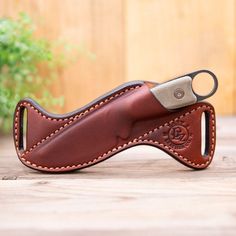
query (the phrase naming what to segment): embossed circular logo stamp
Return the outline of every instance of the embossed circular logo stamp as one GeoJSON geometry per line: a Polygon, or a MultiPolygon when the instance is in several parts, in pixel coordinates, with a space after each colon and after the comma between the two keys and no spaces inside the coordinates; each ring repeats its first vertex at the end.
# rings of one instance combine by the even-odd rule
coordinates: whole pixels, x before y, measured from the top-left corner
{"type": "Polygon", "coordinates": [[[192,135],[189,129],[189,127],[185,122],[179,121],[174,123],[170,126],[168,131],[164,133],[164,138],[167,144],[173,149],[183,149],[189,146],[192,140],[192,135]]]}
{"type": "Polygon", "coordinates": [[[172,127],[171,128],[169,131],[168,135],[171,142],[177,145],[183,144],[188,140],[189,134],[187,128],[186,128],[182,125],[176,125],[172,127]]]}

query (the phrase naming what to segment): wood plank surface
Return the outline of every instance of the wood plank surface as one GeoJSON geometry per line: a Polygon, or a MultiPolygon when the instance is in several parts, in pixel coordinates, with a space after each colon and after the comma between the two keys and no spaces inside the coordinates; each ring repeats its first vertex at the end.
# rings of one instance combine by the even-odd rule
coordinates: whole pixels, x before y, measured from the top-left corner
{"type": "Polygon", "coordinates": [[[80,53],[72,53],[74,59],[66,58],[70,61],[66,65],[66,69],[61,69],[59,80],[54,83],[52,91],[57,96],[65,95],[65,108],[60,112],[69,112],[81,106],[86,104],[106,92],[121,84],[125,81],[124,75],[124,27],[123,4],[123,0],[95,0],[91,1],[81,0],[71,0],[67,1],[61,0],[53,1],[55,0],[0,0],[0,17],[9,16],[16,18],[19,12],[26,12],[33,19],[37,29],[37,35],[56,42],[63,41],[70,45],[75,49],[80,48],[80,53]]]}
{"type": "MultiPolygon", "coordinates": [[[[56,0],[0,0],[0,17],[7,16],[16,17],[20,11],[24,11],[32,17],[37,27],[37,34],[53,41],[61,40],[82,47],[82,52],[77,60],[68,64],[66,68],[60,71],[60,78],[53,86],[52,90],[55,95],[65,95],[65,108],[59,112],[68,112],[88,103],[92,100],[126,81],[137,80],[147,80],[161,82],[192,71],[205,68],[214,71],[219,79],[219,89],[216,95],[208,100],[214,104],[218,113],[223,114],[236,114],[236,78],[235,74],[236,36],[235,31],[236,7],[235,0],[197,0],[100,0],[56,0]]],[[[196,88],[203,90],[210,87],[210,81],[199,81],[196,88]]]]}
{"type": "MultiPolygon", "coordinates": [[[[236,107],[235,94],[236,90],[235,63],[235,22],[236,8],[234,0],[219,1],[211,0],[206,1],[202,0],[162,0],[154,1],[131,0],[126,2],[126,59],[127,63],[126,70],[126,79],[148,80],[161,82],[186,73],[204,68],[212,70],[218,76],[219,82],[219,88],[217,94],[209,99],[221,114],[232,114],[236,112],[236,107]],[[224,105],[227,101],[227,106],[224,105]]],[[[197,84],[197,89],[202,92],[206,87],[210,92],[210,82],[200,80],[197,84]]]]}
{"type": "Polygon", "coordinates": [[[218,118],[217,127],[217,144],[216,153],[212,164],[208,169],[201,171],[194,171],[184,167],[166,154],[152,147],[141,146],[130,149],[119,154],[104,162],[90,168],[68,174],[45,174],[30,169],[22,165],[16,156],[11,137],[0,137],[0,234],[5,236],[12,235],[85,235],[130,235],[184,235],[188,236],[195,235],[225,235],[236,235],[236,131],[235,126],[236,118],[230,117],[226,118],[218,118]]]}

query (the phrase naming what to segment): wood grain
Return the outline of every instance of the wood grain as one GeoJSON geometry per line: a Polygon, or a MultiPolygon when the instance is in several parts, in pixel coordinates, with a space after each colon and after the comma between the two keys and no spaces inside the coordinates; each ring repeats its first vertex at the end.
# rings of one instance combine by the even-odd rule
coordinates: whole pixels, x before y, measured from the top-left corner
{"type": "Polygon", "coordinates": [[[65,99],[65,106],[62,112],[68,112],[86,104],[104,93],[125,82],[124,73],[124,27],[123,4],[123,0],[95,0],[91,1],[79,0],[72,0],[68,1],[60,0],[55,1],[53,0],[24,0],[20,1],[14,0],[0,0],[0,17],[7,16],[16,17],[22,11],[27,12],[37,25],[37,35],[45,37],[52,41],[62,40],[74,46],[81,48],[78,59],[67,64],[66,69],[61,71],[61,77],[54,85],[52,90],[55,95],[64,95],[65,99]]]}
{"type": "MultiPolygon", "coordinates": [[[[38,27],[37,34],[53,41],[60,39],[81,47],[83,51],[76,62],[70,62],[66,68],[60,71],[60,78],[53,86],[52,90],[55,95],[65,95],[65,108],[59,112],[69,112],[87,103],[111,89],[126,81],[135,80],[147,80],[161,82],[192,71],[205,68],[214,71],[219,79],[219,89],[216,95],[210,99],[219,114],[236,114],[236,86],[235,65],[236,43],[235,26],[236,6],[234,0],[207,1],[201,0],[150,0],[146,1],[140,0],[93,0],[89,1],[83,0],[70,0],[66,1],[60,0],[0,0],[0,17],[7,16],[15,17],[21,11],[27,12],[33,19],[38,27]]],[[[207,79],[197,84],[197,89],[203,90],[211,86],[207,79]]]]}
{"type": "MultiPolygon", "coordinates": [[[[164,81],[183,74],[189,71],[193,71],[204,68],[207,68],[215,72],[219,79],[219,89],[216,95],[209,99],[221,114],[231,114],[236,111],[236,105],[234,100],[235,94],[235,35],[235,1],[229,0],[224,1],[204,0],[197,1],[193,0],[165,0],[153,1],[131,0],[126,2],[126,30],[127,34],[126,45],[126,58],[127,63],[126,80],[135,79],[158,81],[164,81]],[[227,106],[224,105],[227,100],[227,106]]],[[[198,83],[199,91],[210,85],[207,80],[198,83]]]]}
{"type": "Polygon", "coordinates": [[[133,148],[121,153],[106,161],[90,168],[68,174],[44,174],[30,169],[22,165],[16,156],[11,137],[0,138],[0,235],[64,235],[123,235],[205,235],[236,235],[236,229],[236,131],[232,128],[236,121],[236,118],[219,118],[217,124],[218,136],[216,153],[212,164],[208,169],[201,171],[193,171],[183,166],[159,150],[154,148],[142,146],[133,148]]]}

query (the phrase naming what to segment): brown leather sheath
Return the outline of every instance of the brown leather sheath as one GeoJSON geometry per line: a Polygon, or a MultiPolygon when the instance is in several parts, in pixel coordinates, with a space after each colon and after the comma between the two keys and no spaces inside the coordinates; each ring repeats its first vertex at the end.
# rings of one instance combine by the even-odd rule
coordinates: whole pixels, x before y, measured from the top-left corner
{"type": "Polygon", "coordinates": [[[173,110],[169,110],[163,107],[150,91],[150,88],[158,85],[156,83],[141,81],[127,83],[102,96],[86,106],[71,113],[63,115],[55,115],[47,112],[31,99],[23,99],[17,104],[14,116],[14,141],[17,154],[21,162],[27,166],[34,169],[47,172],[63,172],[75,170],[91,166],[104,160],[119,152],[136,145],[144,144],[151,145],[160,149],[167,153],[182,164],[194,169],[204,169],[211,163],[214,153],[216,140],[215,117],[214,108],[209,103],[201,102],[181,108],[173,110]],[[201,118],[204,113],[206,120],[206,140],[204,153],[201,152],[202,139],[201,130],[201,118]],[[23,138],[23,114],[27,109],[26,138],[25,145],[23,138]]]}

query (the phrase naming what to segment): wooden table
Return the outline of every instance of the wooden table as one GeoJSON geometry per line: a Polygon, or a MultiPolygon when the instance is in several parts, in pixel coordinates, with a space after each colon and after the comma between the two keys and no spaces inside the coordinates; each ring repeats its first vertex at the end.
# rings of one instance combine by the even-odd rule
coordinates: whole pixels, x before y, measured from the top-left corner
{"type": "Polygon", "coordinates": [[[23,236],[34,235],[92,235],[98,236],[116,235],[127,235],[131,236],[142,235],[184,235],[188,236],[195,235],[236,235],[236,118],[218,118],[218,138],[216,154],[213,163],[207,170],[199,171],[193,171],[181,165],[161,151],[151,147],[139,146],[119,154],[107,161],[90,168],[68,174],[44,174],[27,168],[19,162],[14,151],[11,137],[0,138],[0,236],[11,235],[23,236]]]}

